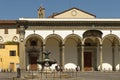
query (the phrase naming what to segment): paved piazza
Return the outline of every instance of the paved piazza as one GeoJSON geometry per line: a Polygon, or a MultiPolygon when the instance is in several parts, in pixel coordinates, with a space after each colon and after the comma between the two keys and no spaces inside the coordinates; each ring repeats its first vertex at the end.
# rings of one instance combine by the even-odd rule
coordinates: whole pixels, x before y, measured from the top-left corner
{"type": "Polygon", "coordinates": [[[17,74],[15,73],[0,73],[0,80],[120,80],[120,72],[77,72],[79,73],[74,72],[70,72],[69,73],[55,73],[55,74],[53,73],[49,73],[45,74],[47,73],[42,74],[42,78],[40,73],[38,74],[39,76],[39,78],[37,78],[31,79],[33,78],[29,79],[22,79],[24,78],[20,79],[15,78],[17,74]],[[61,74],[61,76],[59,75],[61,74]]]}

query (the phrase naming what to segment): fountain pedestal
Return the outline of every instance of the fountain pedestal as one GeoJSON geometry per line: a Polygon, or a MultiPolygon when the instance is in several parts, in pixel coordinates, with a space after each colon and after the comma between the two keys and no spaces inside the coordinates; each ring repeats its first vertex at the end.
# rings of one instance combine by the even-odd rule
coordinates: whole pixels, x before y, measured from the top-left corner
{"type": "Polygon", "coordinates": [[[36,62],[42,66],[42,67],[41,71],[46,72],[51,72],[50,66],[53,66],[51,65],[56,63],[56,61],[53,61],[49,59],[49,56],[50,52],[45,52],[43,53],[45,57],[43,61],[39,60],[36,62]]]}

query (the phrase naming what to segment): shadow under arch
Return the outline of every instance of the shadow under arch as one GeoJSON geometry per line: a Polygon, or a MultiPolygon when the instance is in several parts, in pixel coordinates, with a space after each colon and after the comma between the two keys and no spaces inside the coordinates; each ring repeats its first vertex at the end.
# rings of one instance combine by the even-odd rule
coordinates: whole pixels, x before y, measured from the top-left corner
{"type": "Polygon", "coordinates": [[[32,34],[27,37],[26,38],[24,41],[25,45],[25,50],[26,64],[26,68],[28,64],[29,66],[30,64],[29,70],[38,70],[39,66],[37,64],[37,60],[40,59],[42,60],[43,58],[42,51],[43,53],[43,42],[44,40],[40,35],[36,34],[32,34]]]}
{"type": "Polygon", "coordinates": [[[85,45],[85,41],[88,39],[93,39],[93,42],[96,38],[99,42],[99,45],[103,44],[102,43],[102,39],[98,37],[85,37],[84,39],[83,37],[82,44],[85,45]]]}
{"type": "Polygon", "coordinates": [[[62,65],[62,55],[60,54],[62,54],[63,40],[61,36],[57,34],[52,34],[48,35],[45,39],[45,44],[44,42],[45,46],[45,50],[51,52],[50,58],[55,60],[58,62],[56,63],[62,65]]]}
{"type": "Polygon", "coordinates": [[[89,29],[91,30],[86,30],[83,34],[83,40],[82,44],[84,44],[87,38],[88,39],[89,38],[94,39],[98,39],[100,44],[102,44],[102,35],[103,35],[102,31],[95,29],[89,29]]]}
{"type": "Polygon", "coordinates": [[[97,66],[99,57],[96,55],[100,54],[99,51],[98,47],[99,48],[101,44],[101,38],[100,37],[96,37],[90,36],[91,37],[86,37],[83,39],[83,43],[82,43],[84,47],[84,54],[83,52],[84,56],[84,69],[85,71],[89,71],[93,70],[97,71],[97,66]]]}
{"type": "Polygon", "coordinates": [[[65,57],[65,64],[69,63],[73,63],[77,65],[81,66],[81,47],[82,39],[79,35],[75,34],[71,34],[67,35],[64,39],[64,43],[65,47],[64,45],[65,49],[65,53],[64,51],[65,55],[64,53],[65,57]]]}
{"type": "Polygon", "coordinates": [[[113,34],[109,34],[105,36],[104,36],[102,40],[102,44],[103,43],[105,39],[109,37],[113,37],[117,39],[120,45],[120,39],[117,35],[113,34]]]}
{"type": "Polygon", "coordinates": [[[116,65],[119,64],[119,57],[118,56],[119,55],[119,45],[120,45],[120,40],[119,37],[116,35],[115,34],[109,34],[103,37],[102,42],[103,43],[103,62],[111,63],[112,64],[112,69],[113,71],[116,71],[116,65]],[[109,56],[108,58],[107,56],[109,56]],[[106,58],[107,57],[107,58],[106,58]]]}
{"type": "Polygon", "coordinates": [[[33,37],[33,38],[36,37],[43,42],[44,42],[44,41],[43,37],[37,34],[32,34],[28,36],[27,36],[24,41],[25,45],[26,43],[29,39],[33,37]]]}
{"type": "Polygon", "coordinates": [[[67,40],[67,39],[71,37],[72,39],[74,37],[75,39],[75,37],[79,40],[74,42],[76,42],[81,43],[82,41],[82,39],[79,35],[75,34],[70,34],[64,38],[63,42],[64,44],[67,40]]]}
{"type": "Polygon", "coordinates": [[[56,34],[51,34],[49,35],[45,38],[44,43],[46,43],[49,38],[55,38],[56,40],[61,42],[62,43],[63,43],[63,39],[60,35],[56,34]]]}

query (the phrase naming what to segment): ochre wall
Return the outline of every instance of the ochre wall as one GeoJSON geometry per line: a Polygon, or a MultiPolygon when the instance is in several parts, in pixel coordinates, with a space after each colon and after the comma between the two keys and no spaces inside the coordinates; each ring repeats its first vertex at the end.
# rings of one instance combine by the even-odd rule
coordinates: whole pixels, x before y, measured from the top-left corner
{"type": "Polygon", "coordinates": [[[0,68],[5,70],[10,69],[10,63],[14,63],[14,71],[16,71],[17,66],[15,66],[19,64],[18,48],[18,45],[5,45],[5,48],[1,49],[0,50],[0,60],[1,58],[0,63],[0,68]],[[10,56],[9,53],[10,50],[15,50],[16,52],[16,56],[10,56]]]}

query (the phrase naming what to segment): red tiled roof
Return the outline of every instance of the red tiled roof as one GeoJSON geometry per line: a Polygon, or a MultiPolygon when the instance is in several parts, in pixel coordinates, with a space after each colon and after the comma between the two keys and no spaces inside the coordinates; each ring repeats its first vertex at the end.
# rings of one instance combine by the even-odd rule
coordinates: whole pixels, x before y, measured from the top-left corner
{"type": "Polygon", "coordinates": [[[0,25],[16,25],[16,20],[0,20],[0,25]]]}

